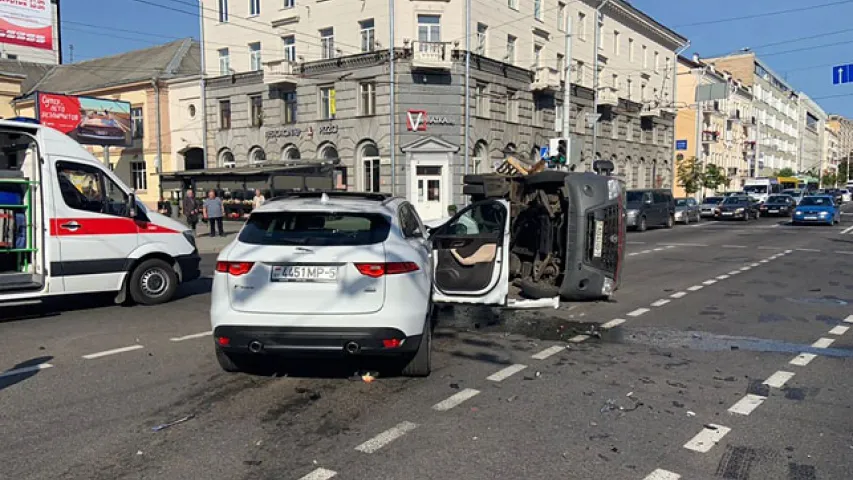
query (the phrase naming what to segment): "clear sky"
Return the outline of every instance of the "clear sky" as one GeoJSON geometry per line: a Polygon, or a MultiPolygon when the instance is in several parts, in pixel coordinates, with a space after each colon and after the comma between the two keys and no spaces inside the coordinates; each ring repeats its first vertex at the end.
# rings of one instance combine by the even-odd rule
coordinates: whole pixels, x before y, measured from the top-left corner
{"type": "MultiPolygon", "coordinates": [[[[840,113],[853,118],[853,85],[832,85],[832,66],[853,62],[853,0],[632,0],[634,5],[661,22],[690,39],[692,44],[685,54],[698,53],[704,57],[726,54],[748,47],[754,49],[776,72],[817,101],[829,113],[840,113]],[[797,9],[798,11],[776,15],[766,13],[797,9]],[[754,15],[759,17],[731,20],[754,15]],[[730,20],[701,24],[724,19],[730,20]]],[[[189,36],[198,38],[197,0],[62,0],[63,46],[65,60],[69,59],[71,44],[74,48],[73,59],[78,60],[119,53],[189,36]]]]}

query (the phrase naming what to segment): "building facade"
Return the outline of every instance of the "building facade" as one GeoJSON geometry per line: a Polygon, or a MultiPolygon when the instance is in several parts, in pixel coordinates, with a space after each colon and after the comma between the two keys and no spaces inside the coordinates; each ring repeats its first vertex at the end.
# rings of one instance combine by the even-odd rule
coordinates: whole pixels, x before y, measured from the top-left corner
{"type": "Polygon", "coordinates": [[[800,156],[799,149],[799,102],[797,92],[765,63],[753,53],[744,53],[725,57],[704,59],[705,62],[713,65],[720,71],[727,72],[746,86],[751,87],[754,98],[753,104],[757,125],[756,150],[755,161],[750,166],[750,176],[771,176],[777,171],[784,168],[798,169],[800,156]]]}
{"type": "MultiPolygon", "coordinates": [[[[844,162],[845,166],[845,171],[849,171],[849,162],[853,153],[853,120],[844,117],[840,115],[829,115],[827,125],[836,133],[838,141],[838,157],[839,163],[844,162]]],[[[839,182],[845,182],[849,179],[839,179],[839,182]]]]}
{"type": "MultiPolygon", "coordinates": [[[[823,163],[821,169],[822,174],[824,173],[837,175],[839,163],[839,155],[840,147],[838,133],[828,122],[824,125],[823,158],[823,163]]],[[[838,178],[836,178],[836,183],[838,183],[838,178]]]]}
{"type": "Polygon", "coordinates": [[[794,170],[798,173],[809,173],[817,177],[821,176],[821,168],[825,162],[824,153],[824,133],[826,126],[827,115],[822,108],[804,93],[798,93],[799,109],[798,134],[799,138],[797,168],[794,170]]]}
{"type": "Polygon", "coordinates": [[[542,147],[562,129],[562,84],[569,69],[571,114],[568,120],[573,143],[579,145],[578,168],[590,170],[593,158],[613,160],[619,174],[632,186],[670,186],[672,179],[674,52],[687,41],[622,0],[606,4],[598,31],[595,27],[597,0],[575,2],[498,0],[473,3],[470,28],[469,125],[465,113],[465,2],[461,0],[427,0],[394,4],[394,77],[390,76],[390,14],[387,1],[284,1],[285,9],[272,8],[271,2],[204,1],[205,7],[217,13],[205,21],[206,55],[207,167],[238,166],[268,162],[338,161],[338,184],[354,190],[387,191],[409,197],[424,218],[444,217],[447,206],[463,202],[461,187],[463,172],[487,172],[510,155],[535,163],[542,147]],[[597,150],[592,149],[593,69],[595,44],[599,43],[599,112],[597,150]],[[565,30],[569,20],[573,28],[571,64],[564,57],[565,30]],[[392,143],[391,122],[397,132],[392,143]]]}

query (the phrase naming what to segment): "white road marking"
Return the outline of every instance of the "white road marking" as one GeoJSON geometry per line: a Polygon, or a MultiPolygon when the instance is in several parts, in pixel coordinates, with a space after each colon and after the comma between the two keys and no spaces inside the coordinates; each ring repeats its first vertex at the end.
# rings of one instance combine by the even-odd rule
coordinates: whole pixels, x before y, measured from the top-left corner
{"type": "Polygon", "coordinates": [[[657,469],[643,479],[645,480],[679,480],[681,477],[681,475],[665,470],[661,469],[657,469]]]}
{"type": "Polygon", "coordinates": [[[793,250],[789,249],[788,249],[784,251],[785,254],[789,254],[792,253],[793,250]]]}
{"type": "Polygon", "coordinates": [[[838,254],[847,255],[853,255],[853,251],[835,251],[834,253],[838,254]]]}
{"type": "Polygon", "coordinates": [[[726,274],[724,274],[716,277],[716,279],[720,280],[724,280],[730,278],[730,275],[726,274]]]}
{"type": "Polygon", "coordinates": [[[835,339],[827,338],[820,338],[811,345],[814,348],[827,348],[835,342],[835,339]]]}
{"type": "Polygon", "coordinates": [[[581,343],[590,338],[590,336],[588,335],[577,335],[569,339],[570,344],[571,343],[581,343]]]}
{"type": "Polygon", "coordinates": [[[638,253],[636,252],[632,252],[634,253],[630,253],[627,255],[632,256],[638,255],[638,253]]]}
{"type": "Polygon", "coordinates": [[[808,353],[801,353],[796,357],[789,362],[789,364],[800,366],[805,366],[809,364],[813,359],[817,357],[817,355],[808,353]]]}
{"type": "Polygon", "coordinates": [[[0,373],[0,378],[9,377],[32,372],[38,371],[53,367],[53,365],[48,363],[42,363],[40,364],[9,370],[0,373]]]}
{"type": "Polygon", "coordinates": [[[632,244],[639,245],[646,244],[646,242],[638,241],[628,241],[627,244],[632,244]]]}
{"type": "Polygon", "coordinates": [[[761,266],[758,264],[760,263],[752,263],[750,266],[754,268],[757,267],[761,266]]]}
{"type": "Polygon", "coordinates": [[[659,300],[655,300],[652,304],[653,307],[661,307],[672,301],[666,298],[662,298],[659,300]]]}
{"type": "Polygon", "coordinates": [[[849,329],[851,327],[843,326],[840,325],[833,328],[829,331],[830,334],[835,335],[842,335],[846,333],[849,329]]]}
{"type": "Polygon", "coordinates": [[[705,287],[702,285],[695,285],[690,287],[686,290],[693,291],[697,291],[705,287]]]}
{"type": "Polygon", "coordinates": [[[527,368],[527,366],[522,364],[515,364],[507,367],[487,377],[487,381],[488,380],[496,382],[500,382],[513,375],[527,368]]]}
{"type": "Polygon", "coordinates": [[[747,271],[751,269],[751,267],[750,266],[746,266],[739,269],[742,271],[747,271]]]}
{"type": "Polygon", "coordinates": [[[212,331],[205,331],[207,332],[202,332],[194,334],[186,335],[184,336],[171,338],[170,340],[174,342],[178,342],[193,339],[206,337],[212,335],[212,331]]]}
{"type": "Polygon", "coordinates": [[[622,324],[626,322],[624,321],[626,320],[617,318],[607,322],[599,326],[601,327],[598,328],[605,329],[610,329],[622,324]]]}
{"type": "Polygon", "coordinates": [[[800,248],[795,249],[798,251],[807,252],[820,252],[820,250],[816,249],[800,248]]]}
{"type": "Polygon", "coordinates": [[[782,371],[778,371],[766,379],[763,383],[764,384],[774,388],[781,388],[786,382],[792,378],[795,374],[791,372],[782,371]]]}
{"type": "Polygon", "coordinates": [[[747,246],[739,245],[722,245],[722,248],[734,248],[743,249],[747,248],[747,246]]]}
{"type": "Polygon", "coordinates": [[[709,244],[693,243],[668,243],[664,244],[658,244],[661,245],[665,246],[668,248],[677,247],[675,246],[692,247],[707,247],[711,246],[709,244]]]}
{"type": "Polygon", "coordinates": [[[704,283],[702,284],[707,285],[712,285],[718,282],[717,281],[716,279],[710,279],[702,282],[704,283]]]}
{"type": "Polygon", "coordinates": [[[648,308],[639,308],[635,310],[628,313],[627,314],[628,316],[635,317],[642,315],[650,311],[648,308]]]}
{"type": "Polygon", "coordinates": [[[853,315],[850,315],[844,319],[844,322],[847,323],[853,323],[853,315]]]}
{"type": "Polygon", "coordinates": [[[752,394],[748,394],[731,407],[727,410],[731,413],[743,415],[749,415],[751,412],[765,401],[767,397],[752,394]]]}
{"type": "Polygon", "coordinates": [[[549,357],[566,349],[566,347],[559,345],[555,345],[537,353],[531,356],[534,359],[539,360],[543,360],[549,357]]]}
{"type": "Polygon", "coordinates": [[[852,226],[845,228],[842,232],[841,230],[841,234],[846,234],[853,230],[853,226],[852,226]]]}
{"type": "Polygon", "coordinates": [[[356,447],[355,450],[368,454],[373,453],[395,440],[401,437],[407,433],[417,428],[417,424],[405,421],[381,433],[356,447]]]}
{"type": "Polygon", "coordinates": [[[478,390],[467,388],[434,405],[432,408],[437,411],[447,411],[472,398],[480,393],[478,390]]]}
{"type": "Polygon", "coordinates": [[[728,272],[729,275],[736,275],[742,272],[739,272],[741,271],[735,270],[733,271],[728,272]]]}
{"type": "Polygon", "coordinates": [[[86,355],[83,355],[82,358],[87,359],[93,359],[116,354],[141,349],[145,346],[136,344],[131,346],[118,348],[86,355]]]}
{"type": "Polygon", "coordinates": [[[665,248],[659,247],[658,248],[654,248],[653,251],[661,251],[665,248]]]}
{"type": "Polygon", "coordinates": [[[757,249],[762,250],[780,250],[781,248],[776,247],[758,246],[757,249]]]}
{"type": "Polygon", "coordinates": [[[666,245],[665,247],[666,249],[670,249],[675,247],[675,245],[666,245]]]}
{"type": "Polygon", "coordinates": [[[702,453],[706,453],[712,449],[731,429],[727,427],[713,424],[707,424],[704,429],[684,445],[684,448],[702,453]]]}
{"type": "Polygon", "coordinates": [[[650,250],[645,250],[638,253],[645,254],[649,253],[652,251],[650,250]]]}
{"type": "Polygon", "coordinates": [[[676,299],[681,298],[687,295],[688,293],[684,291],[680,291],[680,292],[673,293],[673,294],[669,296],[676,299]]]}
{"type": "Polygon", "coordinates": [[[338,474],[334,471],[322,468],[318,468],[302,477],[298,480],[327,480],[332,478],[338,474]]]}
{"type": "Polygon", "coordinates": [[[769,227],[770,228],[777,228],[781,225],[777,224],[775,224],[769,227]]]}
{"type": "Polygon", "coordinates": [[[758,263],[763,264],[765,264],[769,262],[769,260],[765,259],[763,259],[758,262],[758,263]]]}

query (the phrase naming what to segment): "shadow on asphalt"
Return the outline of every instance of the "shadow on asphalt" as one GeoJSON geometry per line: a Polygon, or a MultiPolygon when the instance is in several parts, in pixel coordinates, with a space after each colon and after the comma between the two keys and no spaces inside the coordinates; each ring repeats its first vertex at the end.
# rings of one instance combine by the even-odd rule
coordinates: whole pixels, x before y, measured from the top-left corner
{"type": "MultiPolygon", "coordinates": [[[[42,370],[35,369],[3,377],[0,377],[0,390],[4,389],[26,380],[38,374],[42,370]]],[[[17,364],[1,373],[2,374],[20,369],[25,369],[28,367],[33,367],[48,362],[54,358],[51,356],[41,356],[17,364]]]]}

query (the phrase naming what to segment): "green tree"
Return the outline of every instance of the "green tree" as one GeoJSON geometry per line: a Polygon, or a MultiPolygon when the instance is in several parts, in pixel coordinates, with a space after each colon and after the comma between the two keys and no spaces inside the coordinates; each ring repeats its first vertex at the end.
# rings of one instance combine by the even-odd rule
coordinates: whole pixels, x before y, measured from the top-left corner
{"type": "Polygon", "coordinates": [[[790,168],[786,167],[777,171],[777,176],[786,177],[791,177],[795,176],[795,172],[790,168]]]}
{"type": "Polygon", "coordinates": [[[832,188],[837,186],[837,175],[833,172],[829,171],[825,171],[821,178],[821,183],[824,188],[832,188]]]}
{"type": "Polygon", "coordinates": [[[702,166],[696,157],[689,157],[678,162],[677,171],[677,179],[679,184],[685,191],[689,195],[695,194],[702,187],[703,181],[703,177],[702,166]]]}
{"type": "Polygon", "coordinates": [[[728,182],[723,170],[714,164],[708,164],[702,177],[702,183],[704,187],[714,190],[728,182]]]}
{"type": "Polygon", "coordinates": [[[839,162],[837,173],[837,181],[840,186],[845,186],[848,180],[847,158],[842,158],[839,162]]]}

